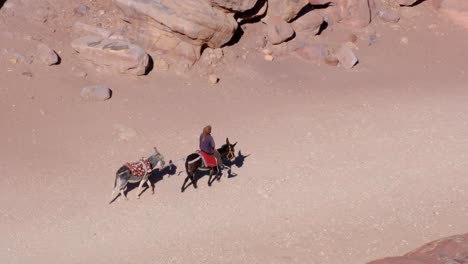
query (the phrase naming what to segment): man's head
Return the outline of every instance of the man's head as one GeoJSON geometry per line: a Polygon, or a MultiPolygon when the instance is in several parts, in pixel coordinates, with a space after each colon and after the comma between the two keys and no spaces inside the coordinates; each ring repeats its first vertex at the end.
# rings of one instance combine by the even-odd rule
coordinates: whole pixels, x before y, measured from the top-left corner
{"type": "Polygon", "coordinates": [[[206,134],[211,134],[211,131],[212,129],[210,125],[209,125],[205,127],[204,126],[203,133],[206,134]]]}

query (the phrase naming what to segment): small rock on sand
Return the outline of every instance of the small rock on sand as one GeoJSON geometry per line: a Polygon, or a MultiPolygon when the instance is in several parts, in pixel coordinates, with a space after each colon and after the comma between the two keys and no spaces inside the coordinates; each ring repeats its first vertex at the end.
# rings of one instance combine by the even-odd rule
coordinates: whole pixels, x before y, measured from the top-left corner
{"type": "Polygon", "coordinates": [[[271,55],[268,54],[264,56],[264,59],[267,61],[273,61],[274,59],[275,58],[271,55]]]}
{"type": "Polygon", "coordinates": [[[358,63],[358,59],[354,52],[352,48],[347,45],[342,45],[335,53],[336,56],[341,66],[342,66],[347,69],[351,69],[352,68],[358,63]]]}
{"type": "Polygon", "coordinates": [[[81,4],[74,9],[74,14],[78,16],[82,16],[86,15],[89,10],[89,7],[88,6],[84,4],[81,4]]]}
{"type": "Polygon", "coordinates": [[[86,101],[104,101],[110,99],[112,93],[111,89],[104,85],[96,85],[94,86],[89,86],[82,88],[81,95],[82,99],[86,101]]]}
{"type": "Polygon", "coordinates": [[[39,45],[38,43],[36,54],[40,62],[42,62],[44,64],[51,66],[59,63],[59,57],[55,51],[46,45],[42,43],[40,43],[39,45]]]}
{"type": "Polygon", "coordinates": [[[211,76],[210,74],[208,78],[209,82],[209,83],[214,84],[218,83],[219,81],[219,80],[218,76],[217,76],[213,74],[211,74],[211,76]]]}

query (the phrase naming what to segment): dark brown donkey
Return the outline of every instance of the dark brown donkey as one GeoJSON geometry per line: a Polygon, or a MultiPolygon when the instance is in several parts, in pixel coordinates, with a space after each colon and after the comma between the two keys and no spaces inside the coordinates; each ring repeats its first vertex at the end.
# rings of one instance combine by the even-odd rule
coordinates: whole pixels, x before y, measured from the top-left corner
{"type": "MultiPolygon", "coordinates": [[[[207,167],[203,167],[202,160],[199,153],[193,153],[188,155],[186,159],[185,166],[187,175],[181,188],[181,192],[184,192],[187,181],[190,179],[194,187],[197,188],[197,179],[195,179],[195,174],[197,170],[204,171],[209,171],[209,175],[208,186],[211,186],[212,182],[212,175],[218,175],[219,171],[218,167],[209,168],[207,167]]],[[[237,142],[231,145],[228,138],[226,138],[226,144],[222,145],[221,147],[217,149],[220,154],[221,158],[226,158],[230,160],[235,159],[235,152],[234,148],[237,142]]],[[[215,178],[219,181],[219,176],[215,178]]],[[[228,168],[230,167],[224,166],[228,168]]]]}

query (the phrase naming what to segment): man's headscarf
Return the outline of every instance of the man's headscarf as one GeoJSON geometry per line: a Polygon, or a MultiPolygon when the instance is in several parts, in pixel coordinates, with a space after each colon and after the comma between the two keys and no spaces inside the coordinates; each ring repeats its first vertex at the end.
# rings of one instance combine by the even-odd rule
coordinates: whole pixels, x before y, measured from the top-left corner
{"type": "Polygon", "coordinates": [[[208,125],[207,126],[203,128],[202,136],[202,140],[204,140],[206,137],[206,135],[210,134],[211,127],[212,126],[208,125]]]}

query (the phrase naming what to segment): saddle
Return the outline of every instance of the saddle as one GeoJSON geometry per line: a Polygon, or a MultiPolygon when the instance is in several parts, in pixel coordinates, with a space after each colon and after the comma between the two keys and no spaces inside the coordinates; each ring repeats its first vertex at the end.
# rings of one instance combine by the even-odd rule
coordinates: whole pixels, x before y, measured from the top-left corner
{"type": "Polygon", "coordinates": [[[148,159],[146,159],[142,158],[142,159],[136,162],[129,162],[124,164],[124,166],[128,168],[131,171],[132,175],[139,177],[142,177],[152,172],[151,164],[150,163],[148,159]]]}
{"type": "Polygon", "coordinates": [[[218,166],[218,162],[215,156],[211,154],[209,154],[201,150],[197,150],[196,153],[199,154],[202,160],[203,167],[212,168],[216,167],[218,166]]]}

